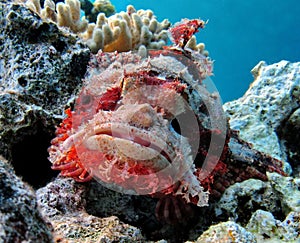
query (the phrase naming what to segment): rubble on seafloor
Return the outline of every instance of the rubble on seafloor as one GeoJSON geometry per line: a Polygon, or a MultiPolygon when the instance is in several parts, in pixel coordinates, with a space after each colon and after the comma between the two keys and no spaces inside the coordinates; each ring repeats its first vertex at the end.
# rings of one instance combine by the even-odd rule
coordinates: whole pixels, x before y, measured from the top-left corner
{"type": "Polygon", "coordinates": [[[300,83],[299,72],[300,64],[284,61],[270,65],[259,63],[252,71],[255,81],[243,97],[224,105],[225,110],[230,118],[231,127],[240,131],[240,136],[258,149],[286,162],[290,174],[287,178],[274,173],[268,173],[269,181],[263,182],[254,178],[235,184],[226,189],[220,200],[206,208],[201,208],[195,220],[184,226],[161,225],[154,217],[155,199],[142,196],[125,195],[108,190],[94,181],[84,184],[79,184],[70,179],[58,177],[51,173],[46,151],[54,134],[55,125],[62,119],[64,109],[73,102],[81,85],[89,59],[90,51],[82,40],[68,31],[57,27],[55,23],[42,21],[40,17],[24,6],[0,1],[0,56],[0,88],[0,153],[10,161],[0,158],[0,241],[7,242],[147,242],[155,241],[164,242],[175,240],[190,242],[298,242],[300,237],[299,166],[299,97],[300,83]],[[183,239],[179,232],[185,230],[183,239]]]}

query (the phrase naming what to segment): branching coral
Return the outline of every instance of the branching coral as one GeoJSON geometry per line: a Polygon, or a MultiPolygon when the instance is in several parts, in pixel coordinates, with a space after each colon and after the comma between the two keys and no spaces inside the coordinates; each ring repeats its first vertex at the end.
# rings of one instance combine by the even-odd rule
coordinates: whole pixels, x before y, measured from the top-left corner
{"type": "Polygon", "coordinates": [[[187,42],[186,47],[198,52],[205,56],[209,56],[209,52],[205,49],[205,44],[203,43],[199,43],[197,44],[196,36],[192,36],[190,40],[187,42]]]}
{"type": "Polygon", "coordinates": [[[56,7],[58,15],[57,16],[57,22],[59,26],[63,26],[68,27],[74,32],[76,33],[85,31],[87,27],[88,23],[88,21],[84,19],[80,21],[80,2],[77,0],[65,0],[65,3],[57,3],[56,7]]]}
{"type": "MultiPolygon", "coordinates": [[[[59,3],[55,4],[52,0],[45,0],[43,9],[39,0],[27,0],[26,5],[41,16],[44,20],[56,22],[61,27],[67,27],[73,32],[78,34],[86,43],[93,53],[97,53],[100,49],[106,52],[121,51],[138,50],[142,56],[145,56],[147,49],[160,49],[167,44],[168,36],[168,31],[171,23],[166,19],[159,23],[154,14],[151,10],[137,10],[131,5],[128,6],[126,12],[123,11],[106,18],[106,14],[100,11],[96,18],[96,23],[89,23],[85,18],[80,19],[80,6],[82,1],[76,0],[65,0],[65,3],[59,3]]],[[[208,53],[205,49],[204,43],[197,44],[195,35],[186,43],[186,47],[199,52],[208,57],[208,53]]],[[[95,1],[94,8],[89,10],[90,12],[99,5],[101,1],[95,1]]],[[[205,22],[201,20],[201,25],[204,26],[205,22]]]]}
{"type": "Polygon", "coordinates": [[[136,11],[133,6],[129,5],[127,8],[127,12],[121,12],[110,17],[106,18],[104,14],[100,13],[97,18],[96,24],[89,24],[88,30],[81,36],[87,41],[88,46],[91,48],[92,52],[96,53],[100,49],[107,52],[116,51],[114,50],[121,51],[137,50],[143,46],[149,49],[159,49],[166,44],[168,38],[168,34],[167,30],[171,23],[166,19],[159,23],[151,10],[140,10],[136,11]]]}
{"type": "Polygon", "coordinates": [[[52,21],[56,23],[61,27],[67,27],[73,32],[79,35],[87,44],[93,53],[97,53],[100,49],[106,52],[119,51],[119,52],[139,49],[143,51],[146,49],[160,49],[167,43],[168,35],[168,29],[171,25],[169,21],[166,19],[159,23],[151,10],[136,10],[133,6],[129,5],[126,12],[123,11],[106,18],[105,13],[100,12],[97,16],[96,23],[90,23],[84,18],[80,19],[80,0],[65,0],[65,3],[59,3],[55,4],[52,0],[45,0],[44,8],[41,7],[39,0],[29,0],[25,3],[28,7],[40,15],[45,21],[52,21]]]}
{"type": "Polygon", "coordinates": [[[57,23],[61,27],[69,27],[72,32],[76,33],[85,31],[87,29],[88,21],[84,19],[80,19],[80,4],[79,0],[65,0],[65,4],[60,2],[56,4],[51,0],[45,0],[44,4],[44,8],[42,10],[39,0],[29,0],[25,3],[28,7],[40,15],[43,19],[52,21],[57,23]]]}

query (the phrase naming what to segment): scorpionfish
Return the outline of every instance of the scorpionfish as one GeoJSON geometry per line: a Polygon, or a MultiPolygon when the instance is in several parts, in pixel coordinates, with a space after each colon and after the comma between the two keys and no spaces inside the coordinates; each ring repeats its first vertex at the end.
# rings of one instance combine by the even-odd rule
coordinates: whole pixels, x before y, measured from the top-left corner
{"type": "MultiPolygon", "coordinates": [[[[211,91],[207,81],[212,73],[212,61],[198,51],[191,50],[185,46],[199,28],[203,28],[205,24],[202,20],[185,20],[169,30],[175,45],[159,50],[148,50],[148,57],[142,57],[135,52],[117,53],[105,53],[101,51],[92,56],[85,79],[84,86],[79,95],[73,110],[69,109],[65,111],[66,117],[57,128],[56,135],[49,150],[52,169],[61,171],[61,175],[74,178],[77,182],[84,182],[94,178],[108,187],[121,192],[142,195],[151,195],[161,197],[168,195],[180,198],[186,202],[201,206],[208,206],[209,194],[217,193],[216,176],[223,177],[229,170],[226,161],[230,153],[229,146],[230,132],[218,93],[211,91]]],[[[229,178],[222,182],[225,186],[229,178]]]]}

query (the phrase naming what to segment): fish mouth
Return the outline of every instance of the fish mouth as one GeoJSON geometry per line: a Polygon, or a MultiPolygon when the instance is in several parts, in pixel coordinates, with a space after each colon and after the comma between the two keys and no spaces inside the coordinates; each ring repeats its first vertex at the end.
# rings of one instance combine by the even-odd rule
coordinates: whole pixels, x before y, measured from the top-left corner
{"type": "Polygon", "coordinates": [[[153,160],[154,158],[162,160],[164,165],[166,166],[172,163],[173,159],[176,155],[174,149],[165,141],[159,137],[154,135],[153,132],[132,126],[127,124],[119,123],[106,123],[94,127],[94,133],[90,136],[87,137],[84,141],[85,146],[89,149],[93,150],[97,150],[105,154],[111,155],[115,155],[123,157],[127,159],[136,160],[140,161],[153,160]]]}

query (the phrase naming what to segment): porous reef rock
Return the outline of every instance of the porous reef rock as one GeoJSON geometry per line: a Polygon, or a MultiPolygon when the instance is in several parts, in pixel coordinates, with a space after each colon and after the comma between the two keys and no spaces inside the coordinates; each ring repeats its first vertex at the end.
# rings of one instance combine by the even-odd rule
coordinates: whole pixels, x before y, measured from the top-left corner
{"type": "Polygon", "coordinates": [[[124,223],[115,216],[97,217],[86,212],[86,208],[85,193],[86,189],[84,185],[76,183],[74,180],[60,177],[46,186],[37,190],[37,199],[42,214],[46,219],[50,221],[54,231],[54,238],[55,242],[60,242],[60,240],[64,240],[68,242],[145,242],[145,239],[138,228],[124,223]]]}
{"type": "Polygon", "coordinates": [[[269,65],[261,61],[251,71],[255,79],[244,96],[239,99],[226,103],[223,107],[230,119],[231,128],[238,130],[240,137],[252,144],[254,148],[279,159],[285,162],[285,169],[291,176],[283,177],[275,173],[267,173],[268,183],[250,179],[227,188],[216,207],[216,214],[221,217],[232,217],[239,222],[255,235],[258,241],[275,242],[299,242],[299,207],[300,203],[299,198],[299,154],[300,115],[300,62],[294,63],[283,61],[269,65]]]}
{"type": "Polygon", "coordinates": [[[279,137],[280,137],[283,144],[283,147],[288,156],[288,160],[290,163],[293,169],[293,173],[298,175],[299,178],[300,174],[300,148],[299,144],[300,140],[300,109],[298,106],[292,113],[285,121],[282,125],[280,130],[279,131],[279,137]]]}
{"type": "Polygon", "coordinates": [[[292,178],[294,177],[283,177],[276,173],[268,173],[269,182],[270,182],[272,187],[277,195],[279,196],[281,204],[281,207],[284,213],[287,214],[291,211],[300,212],[300,178],[298,177],[292,178]]]}
{"type": "Polygon", "coordinates": [[[34,190],[15,175],[13,168],[8,163],[4,158],[0,156],[0,242],[12,242],[16,243],[21,242],[27,242],[48,243],[52,242],[52,229],[50,224],[46,223],[39,212],[34,190]]]}
{"type": "Polygon", "coordinates": [[[258,209],[263,209],[267,211],[271,212],[275,215],[281,215],[282,211],[279,197],[273,190],[269,182],[264,182],[260,180],[254,179],[250,179],[240,183],[236,183],[228,188],[227,188],[219,201],[215,207],[215,212],[218,218],[224,220],[230,219],[243,225],[247,223],[253,213],[258,209]]]}
{"type": "Polygon", "coordinates": [[[287,177],[282,176],[276,173],[267,173],[268,181],[264,182],[256,179],[250,179],[240,183],[237,183],[227,188],[219,201],[214,208],[216,214],[219,219],[226,220],[230,219],[244,226],[248,223],[250,218],[259,210],[267,211],[275,220],[282,221],[292,213],[296,214],[300,213],[300,199],[299,185],[300,183],[299,178],[287,177]]]}
{"type": "Polygon", "coordinates": [[[1,28],[0,39],[0,128],[0,151],[6,157],[12,159],[13,146],[22,142],[22,147],[26,146],[30,149],[28,145],[24,144],[24,137],[34,135],[38,133],[49,135],[63,115],[63,111],[73,100],[81,84],[81,79],[83,78],[90,55],[89,49],[74,35],[66,31],[62,31],[53,23],[46,23],[36,14],[25,6],[11,3],[7,3],[0,1],[0,24],[1,28]]]}
{"type": "MultiPolygon", "coordinates": [[[[289,161],[294,169],[298,166],[299,152],[299,136],[300,132],[299,128],[300,121],[298,116],[300,104],[300,62],[296,63],[292,63],[287,61],[282,61],[269,65],[261,61],[251,71],[255,79],[244,96],[236,100],[226,103],[223,107],[230,119],[230,125],[232,129],[239,130],[241,138],[253,144],[253,147],[258,150],[271,155],[274,157],[284,161],[289,161]]],[[[289,168],[285,169],[289,172],[289,168]]],[[[286,164],[287,167],[290,165],[286,164]]]]}
{"type": "Polygon", "coordinates": [[[238,224],[230,221],[226,221],[228,222],[223,222],[212,226],[199,237],[195,242],[196,243],[212,243],[210,242],[219,243],[230,243],[234,242],[249,243],[255,243],[257,242],[255,236],[251,233],[249,232],[238,224]]]}
{"type": "Polygon", "coordinates": [[[282,242],[286,242],[295,243],[299,242],[299,237],[298,239],[300,224],[299,220],[300,216],[300,212],[292,212],[288,214],[286,218],[282,221],[278,220],[269,212],[262,210],[257,210],[252,216],[245,228],[253,234],[256,238],[258,243],[259,242],[278,243],[282,242]]]}

